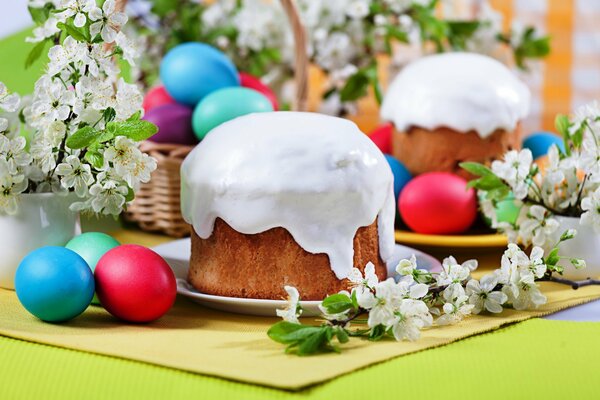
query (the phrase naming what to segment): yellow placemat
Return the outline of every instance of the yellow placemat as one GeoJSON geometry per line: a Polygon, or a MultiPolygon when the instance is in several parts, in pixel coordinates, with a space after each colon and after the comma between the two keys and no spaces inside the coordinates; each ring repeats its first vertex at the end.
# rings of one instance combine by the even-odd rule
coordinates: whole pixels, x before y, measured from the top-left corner
{"type": "Polygon", "coordinates": [[[84,314],[67,324],[57,325],[43,323],[26,312],[19,303],[14,292],[0,289],[0,334],[7,336],[74,349],[132,359],[214,376],[286,389],[299,389],[393,357],[446,344],[471,335],[495,329],[502,325],[541,315],[600,298],[600,287],[587,287],[574,291],[562,285],[543,283],[543,289],[550,302],[537,312],[522,312],[508,310],[500,316],[474,316],[455,326],[431,329],[423,332],[423,338],[416,342],[403,342],[385,341],[373,343],[357,339],[351,341],[342,354],[332,354],[303,358],[284,354],[282,346],[270,341],[266,335],[267,328],[277,319],[244,316],[208,310],[186,300],[179,300],[170,313],[157,322],[147,325],[127,325],[114,319],[99,307],[91,307],[84,314]]]}

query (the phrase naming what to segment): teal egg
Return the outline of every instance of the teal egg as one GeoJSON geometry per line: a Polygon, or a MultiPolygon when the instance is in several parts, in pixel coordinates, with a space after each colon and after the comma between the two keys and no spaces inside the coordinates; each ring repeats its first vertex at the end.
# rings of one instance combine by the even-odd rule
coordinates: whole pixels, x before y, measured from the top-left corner
{"type": "MultiPolygon", "coordinates": [[[[512,224],[516,223],[518,217],[520,212],[520,208],[515,202],[515,198],[511,192],[507,197],[497,202],[495,210],[498,222],[506,222],[512,224]]],[[[484,216],[484,220],[487,225],[491,226],[491,220],[484,216]]],[[[482,193],[479,196],[480,201],[484,201],[485,197],[482,193]]]]}
{"type": "Polygon", "coordinates": [[[504,199],[498,202],[496,206],[496,215],[499,222],[505,222],[513,224],[515,223],[519,215],[520,209],[515,203],[515,197],[511,194],[504,199]]]}
{"type": "Polygon", "coordinates": [[[254,90],[242,87],[234,87],[219,90],[210,94],[203,99],[196,107],[193,114],[192,121],[194,132],[198,139],[203,139],[210,130],[223,123],[240,116],[258,112],[269,112],[274,110],[271,101],[264,95],[254,90]]]}
{"type": "MultiPolygon", "coordinates": [[[[85,260],[93,272],[94,271],[99,260],[109,250],[120,245],[118,241],[109,235],[99,232],[86,232],[75,237],[68,242],[65,247],[75,252],[85,260]]],[[[99,304],[99,300],[95,294],[92,303],[95,304],[99,304]]]]}

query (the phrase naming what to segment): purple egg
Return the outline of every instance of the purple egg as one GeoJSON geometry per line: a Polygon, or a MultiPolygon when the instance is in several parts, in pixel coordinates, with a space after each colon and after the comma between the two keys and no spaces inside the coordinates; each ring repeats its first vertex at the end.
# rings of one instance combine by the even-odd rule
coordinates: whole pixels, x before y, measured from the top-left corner
{"type": "Polygon", "coordinates": [[[159,143],[165,143],[191,145],[198,143],[198,141],[194,134],[192,126],[192,109],[180,104],[167,104],[153,108],[146,113],[143,119],[153,123],[158,127],[158,132],[153,136],[149,140],[159,143]]]}

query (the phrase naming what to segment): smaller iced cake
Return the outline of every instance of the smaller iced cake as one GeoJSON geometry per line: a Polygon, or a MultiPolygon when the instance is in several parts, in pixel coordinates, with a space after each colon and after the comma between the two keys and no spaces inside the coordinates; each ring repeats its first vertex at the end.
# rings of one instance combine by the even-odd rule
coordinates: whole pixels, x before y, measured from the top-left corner
{"type": "Polygon", "coordinates": [[[504,65],[490,57],[471,53],[446,53],[423,57],[404,68],[390,85],[383,102],[381,110],[382,119],[393,123],[394,127],[392,142],[393,154],[415,175],[431,171],[446,171],[468,176],[458,165],[464,161],[473,161],[488,163],[504,154],[507,150],[520,147],[521,140],[520,123],[529,113],[530,93],[527,87],[504,65]]]}
{"type": "Polygon", "coordinates": [[[350,287],[348,277],[354,266],[363,271],[367,263],[372,262],[380,279],[387,277],[387,262],[392,256],[394,245],[394,218],[395,212],[392,173],[382,153],[356,125],[348,120],[311,113],[285,112],[248,114],[223,124],[212,130],[184,161],[181,171],[182,189],[182,213],[186,221],[192,225],[192,250],[188,280],[200,292],[224,296],[270,299],[279,299],[285,296],[284,285],[296,286],[304,300],[316,300],[350,287]]]}

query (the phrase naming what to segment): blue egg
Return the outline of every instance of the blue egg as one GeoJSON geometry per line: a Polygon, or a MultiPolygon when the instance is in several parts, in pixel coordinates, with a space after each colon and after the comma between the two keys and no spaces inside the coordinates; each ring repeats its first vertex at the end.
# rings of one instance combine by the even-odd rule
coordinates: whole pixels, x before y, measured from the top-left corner
{"type": "Polygon", "coordinates": [[[175,47],[168,52],[163,59],[160,66],[160,78],[167,91],[177,102],[191,106],[194,106],[207,95],[215,91],[226,87],[239,86],[240,82],[239,74],[234,65],[222,52],[213,47],[206,44],[194,42],[188,42],[175,47]]]}
{"type": "Polygon", "coordinates": [[[524,139],[522,144],[523,148],[527,148],[531,150],[534,160],[547,154],[550,147],[555,143],[558,147],[558,148],[564,151],[564,144],[562,138],[553,133],[545,132],[536,132],[524,139]]]}
{"type": "Polygon", "coordinates": [[[400,193],[404,187],[412,178],[411,174],[408,170],[402,163],[392,156],[384,153],[384,155],[392,171],[394,178],[394,194],[397,202],[399,197],[400,193]]]}
{"type": "Polygon", "coordinates": [[[33,315],[44,321],[51,322],[60,322],[69,320],[81,314],[91,303],[95,289],[94,278],[90,268],[83,258],[73,251],[62,247],[48,246],[36,249],[27,255],[21,262],[17,269],[15,277],[15,288],[17,296],[22,305],[33,315]]]}

